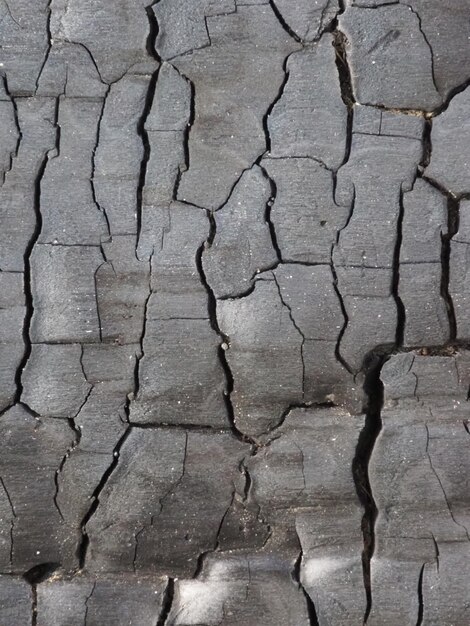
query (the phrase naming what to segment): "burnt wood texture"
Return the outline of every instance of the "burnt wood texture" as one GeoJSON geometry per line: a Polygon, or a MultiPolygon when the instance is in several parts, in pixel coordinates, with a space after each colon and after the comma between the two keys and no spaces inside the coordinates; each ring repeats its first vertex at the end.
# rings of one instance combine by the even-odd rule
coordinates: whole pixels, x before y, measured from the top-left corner
{"type": "Polygon", "coordinates": [[[469,626],[470,619],[470,4],[463,0],[0,0],[0,626],[469,626]]]}

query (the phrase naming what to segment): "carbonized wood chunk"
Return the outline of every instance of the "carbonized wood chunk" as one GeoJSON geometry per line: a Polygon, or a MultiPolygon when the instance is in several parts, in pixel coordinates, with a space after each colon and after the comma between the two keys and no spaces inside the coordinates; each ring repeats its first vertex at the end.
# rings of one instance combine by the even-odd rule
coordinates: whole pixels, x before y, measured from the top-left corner
{"type": "Polygon", "coordinates": [[[95,292],[95,273],[103,261],[99,247],[83,246],[36,245],[32,251],[31,262],[32,287],[34,306],[31,328],[31,338],[33,342],[62,342],[66,343],[99,341],[100,331],[95,292]]]}
{"type": "MultiPolygon", "coordinates": [[[[55,103],[52,98],[18,98],[16,102],[18,122],[22,135],[17,154],[11,164],[11,168],[6,174],[3,184],[0,188],[0,218],[2,226],[0,230],[0,270],[20,272],[24,270],[24,255],[37,226],[36,203],[36,189],[37,179],[47,154],[55,145],[56,130],[53,124],[55,103]]],[[[8,110],[1,112],[5,131],[8,129],[8,110]]],[[[12,127],[9,134],[16,137],[12,127]]],[[[0,105],[6,105],[6,101],[1,101],[0,105]]],[[[3,145],[9,146],[6,140],[3,145]]]]}
{"type": "Polygon", "coordinates": [[[53,39],[77,42],[86,48],[96,64],[104,82],[109,83],[116,81],[133,68],[150,74],[155,68],[155,61],[149,57],[146,47],[149,28],[149,23],[145,8],[147,4],[146,0],[122,0],[119,7],[111,10],[106,0],[77,0],[72,3],[67,0],[52,0],[51,34],[53,39]]]}
{"type": "Polygon", "coordinates": [[[348,322],[340,343],[339,352],[350,368],[357,373],[362,367],[364,358],[367,354],[378,346],[389,346],[394,344],[396,339],[397,317],[396,305],[393,295],[383,297],[344,296],[343,300],[348,322]]]}
{"type": "Polygon", "coordinates": [[[26,624],[30,623],[31,615],[32,598],[30,585],[24,579],[0,575],[0,621],[3,626],[17,626],[20,624],[26,624]]]}
{"type": "Polygon", "coordinates": [[[436,189],[423,179],[418,178],[414,183],[412,190],[404,194],[403,199],[404,208],[402,226],[402,237],[400,251],[400,263],[441,263],[441,255],[442,237],[447,234],[447,205],[446,198],[436,189]]]}
{"type": "Polygon", "coordinates": [[[405,314],[404,346],[420,346],[441,345],[446,343],[450,337],[449,319],[446,302],[441,294],[442,268],[440,263],[400,264],[400,273],[399,294],[404,306],[405,314]]]}
{"type": "MultiPolygon", "coordinates": [[[[401,193],[411,189],[422,153],[421,137],[423,128],[423,119],[413,117],[410,125],[409,116],[395,114],[394,135],[387,135],[386,131],[375,134],[376,122],[382,123],[382,111],[367,111],[367,119],[363,113],[359,115],[357,131],[354,123],[350,159],[339,171],[336,192],[336,203],[352,208],[351,217],[346,227],[341,231],[334,255],[335,265],[384,268],[393,267],[401,193]],[[402,136],[400,129],[407,134],[402,136]]],[[[361,107],[357,107],[354,112],[361,111],[361,107]]]]}
{"type": "Polygon", "coordinates": [[[149,295],[150,283],[150,266],[148,262],[141,262],[137,259],[135,249],[135,235],[125,236],[114,236],[111,242],[103,244],[103,250],[108,262],[101,264],[96,273],[96,293],[101,331],[102,342],[114,342],[118,344],[131,344],[140,342],[143,331],[145,312],[145,304],[149,295]]]}
{"type": "Polygon", "coordinates": [[[150,151],[150,155],[146,170],[145,184],[142,192],[141,227],[138,244],[138,256],[142,259],[147,259],[162,246],[163,230],[169,228],[169,208],[173,202],[177,185],[181,174],[186,168],[185,139],[185,131],[164,130],[158,131],[147,130],[150,151]]]}
{"type": "Polygon", "coordinates": [[[339,266],[335,267],[338,280],[338,288],[343,298],[347,296],[369,298],[386,298],[390,296],[392,291],[393,277],[393,268],[387,268],[339,266]]]}
{"type": "MultiPolygon", "coordinates": [[[[381,411],[382,427],[372,453],[369,468],[371,487],[378,510],[375,532],[376,549],[372,561],[372,611],[369,621],[373,624],[394,624],[413,623],[418,619],[419,603],[417,591],[421,572],[433,571],[439,561],[441,548],[449,555],[448,547],[459,543],[464,551],[468,545],[470,514],[465,478],[470,470],[469,456],[467,452],[469,441],[462,422],[468,411],[466,404],[469,383],[468,372],[468,357],[466,353],[449,356],[426,356],[410,353],[392,357],[382,370],[385,393],[385,408],[381,411]],[[461,377],[461,362],[465,367],[465,381],[461,377]]],[[[453,577],[461,578],[466,572],[464,561],[453,551],[453,577]]],[[[429,593],[428,583],[423,580],[423,593],[429,593]]]]}
{"type": "Polygon", "coordinates": [[[266,218],[267,207],[271,197],[271,184],[258,165],[242,174],[227,202],[215,215],[215,236],[212,243],[204,252],[202,258],[204,272],[208,282],[216,297],[233,297],[240,296],[251,288],[256,274],[275,265],[278,259],[273,244],[269,227],[266,218]]]}
{"type": "Polygon", "coordinates": [[[436,181],[444,188],[456,195],[470,192],[470,175],[468,165],[470,161],[470,89],[467,88],[452,99],[448,108],[433,120],[433,125],[431,134],[432,142],[431,160],[425,171],[426,176],[436,181]]]}
{"type": "Polygon", "coordinates": [[[339,299],[334,287],[333,277],[330,266],[320,266],[309,267],[298,265],[281,264],[273,273],[278,286],[281,299],[290,312],[292,321],[303,337],[302,353],[303,361],[303,398],[305,402],[334,402],[338,404],[345,404],[351,409],[355,406],[360,394],[353,384],[353,379],[336,357],[336,347],[339,336],[345,323],[339,299]]]}
{"type": "MultiPolygon", "coordinates": [[[[361,554],[364,545],[360,528],[363,511],[355,490],[351,468],[359,435],[364,423],[364,417],[353,417],[341,409],[293,409],[276,432],[276,438],[246,462],[252,479],[252,495],[261,507],[261,513],[271,526],[275,538],[279,525],[294,528],[302,547],[301,576],[302,584],[313,601],[320,624],[361,624],[367,599],[363,590],[361,554]]],[[[285,550],[284,541],[279,550],[285,550]]]]}
{"type": "Polygon", "coordinates": [[[434,405],[440,405],[442,399],[447,403],[447,396],[453,397],[453,404],[459,405],[458,400],[466,397],[468,389],[468,376],[470,372],[469,367],[468,352],[456,353],[456,358],[437,356],[430,358],[413,353],[409,353],[396,355],[383,366],[381,379],[384,385],[386,403],[390,402],[391,407],[395,406],[398,400],[403,404],[410,402],[414,403],[421,397],[431,398],[430,402],[434,405]]]}
{"type": "Polygon", "coordinates": [[[284,20],[291,29],[301,40],[311,42],[319,38],[322,33],[331,23],[336,16],[339,10],[339,5],[338,0],[322,0],[319,2],[311,2],[311,0],[274,0],[275,5],[284,20]]]}
{"type": "Polygon", "coordinates": [[[469,261],[470,255],[470,202],[465,200],[460,203],[459,227],[458,231],[451,240],[449,291],[453,306],[456,322],[456,330],[457,338],[464,340],[470,338],[470,318],[469,314],[470,298],[470,265],[469,261]]]}
{"type": "Polygon", "coordinates": [[[70,98],[62,98],[59,105],[58,124],[60,128],[60,139],[56,156],[49,159],[41,182],[41,204],[42,226],[38,242],[71,245],[98,245],[108,234],[105,216],[94,200],[91,181],[93,165],[93,156],[97,140],[97,130],[103,106],[103,102],[87,101],[70,98]]]}
{"type": "Polygon", "coordinates": [[[336,205],[333,198],[333,174],[314,160],[306,158],[284,158],[276,159],[264,158],[261,163],[274,183],[276,192],[270,214],[283,262],[295,261],[307,263],[330,263],[331,247],[336,241],[338,232],[345,226],[349,213],[348,207],[336,205]]]}
{"type": "Polygon", "coordinates": [[[73,433],[65,420],[42,418],[35,418],[18,404],[3,414],[0,423],[0,473],[3,487],[11,504],[10,515],[1,519],[2,534],[11,533],[11,554],[0,565],[3,572],[25,572],[37,565],[45,563],[61,563],[62,520],[54,502],[55,486],[55,474],[60,465],[62,458],[73,442],[73,433]]]}
{"type": "Polygon", "coordinates": [[[121,449],[118,464],[100,495],[100,504],[86,527],[90,536],[89,567],[91,571],[124,571],[151,572],[174,576],[192,576],[196,569],[199,555],[205,551],[216,549],[219,526],[234,496],[234,481],[247,448],[227,433],[209,433],[154,429],[133,429],[121,449]]]}
{"type": "Polygon", "coordinates": [[[433,54],[433,73],[435,84],[443,99],[448,98],[451,91],[463,85],[469,78],[468,64],[470,60],[470,52],[468,44],[470,33],[470,25],[467,19],[468,13],[468,6],[465,0],[446,1],[436,0],[400,0],[402,4],[410,6],[419,17],[422,31],[428,42],[433,54]]]}
{"type": "Polygon", "coordinates": [[[84,375],[81,362],[82,348],[79,344],[33,344],[31,348],[31,354],[27,362],[22,375],[23,392],[21,398],[31,409],[40,415],[51,417],[61,417],[72,418],[77,415],[90,390],[90,385],[84,375]]]}
{"type": "Polygon", "coordinates": [[[302,402],[303,394],[303,374],[302,351],[303,337],[292,321],[289,309],[280,299],[278,286],[268,272],[265,280],[257,280],[254,291],[245,298],[217,301],[217,319],[221,330],[228,339],[227,344],[226,358],[234,379],[234,386],[231,397],[236,425],[245,434],[260,434],[275,427],[285,411],[290,405],[302,402]]]}
{"type": "Polygon", "coordinates": [[[174,66],[169,63],[164,62],[159,69],[158,79],[152,104],[151,109],[145,121],[145,128],[150,131],[185,131],[190,121],[191,109],[191,85],[188,80],[177,71],[174,66]]]}
{"type": "Polygon", "coordinates": [[[168,227],[163,229],[161,244],[152,257],[151,287],[152,291],[148,305],[148,319],[154,323],[158,320],[187,319],[189,329],[192,319],[208,319],[208,293],[202,282],[198,267],[198,259],[205,241],[209,238],[210,224],[205,212],[197,208],[174,202],[168,212],[168,227]]]}
{"type": "Polygon", "coordinates": [[[81,44],[55,40],[52,46],[46,62],[37,80],[37,95],[52,97],[57,97],[61,96],[69,98],[104,98],[108,91],[108,86],[102,81],[95,64],[86,49],[81,44]]]}
{"type": "Polygon", "coordinates": [[[444,624],[460,624],[465,625],[470,615],[470,602],[467,591],[467,584],[470,574],[470,543],[454,542],[439,543],[439,557],[429,563],[425,564],[423,575],[423,623],[432,626],[440,626],[444,624]]]}
{"type": "Polygon", "coordinates": [[[28,0],[15,0],[14,6],[4,1],[0,7],[0,18],[1,22],[0,37],[0,43],[2,71],[8,78],[8,84],[10,93],[21,96],[32,95],[35,90],[37,78],[44,61],[48,48],[47,28],[49,0],[38,0],[33,4],[28,0]]]}
{"type": "Polygon", "coordinates": [[[114,460],[114,450],[127,428],[129,395],[134,389],[134,376],[139,346],[92,345],[88,344],[84,347],[83,360],[83,369],[92,388],[74,421],[75,437],[74,445],[69,451],[56,478],[57,491],[56,502],[68,530],[63,546],[63,567],[67,570],[74,570],[78,566],[76,548],[82,538],[82,521],[93,503],[93,495],[102,478],[114,460]]]}
{"type": "Polygon", "coordinates": [[[167,60],[182,54],[206,47],[213,44],[212,40],[208,33],[206,17],[221,15],[236,12],[235,0],[164,0],[152,7],[159,25],[159,29],[155,44],[158,52],[162,59],[167,60]]]}
{"type": "Polygon", "coordinates": [[[1,411],[13,402],[17,391],[16,380],[17,371],[23,358],[25,347],[23,343],[23,325],[26,312],[25,299],[23,288],[23,274],[17,273],[0,272],[0,407],[1,411]]]}
{"type": "Polygon", "coordinates": [[[133,623],[142,626],[153,626],[157,623],[161,611],[165,587],[164,581],[160,579],[149,579],[138,577],[95,579],[91,577],[78,577],[71,580],[56,580],[48,581],[38,586],[37,605],[37,626],[83,626],[83,624],[106,626],[128,626],[133,623]]]}
{"type": "Polygon", "coordinates": [[[189,321],[183,318],[163,320],[148,318],[144,342],[144,354],[139,367],[140,385],[136,400],[131,406],[131,421],[138,423],[181,424],[227,426],[228,420],[224,396],[226,384],[224,372],[219,359],[220,340],[207,319],[197,319],[189,321]]]}
{"type": "Polygon", "coordinates": [[[201,280],[198,268],[198,253],[209,234],[209,222],[203,211],[184,205],[175,204],[169,208],[169,230],[164,230],[160,250],[156,251],[152,259],[151,293],[147,305],[145,333],[143,341],[143,356],[139,367],[140,385],[136,400],[131,407],[131,420],[141,423],[170,423],[212,425],[222,426],[228,424],[224,395],[227,381],[219,358],[220,340],[209,319],[208,293],[201,280]]]}
{"type": "Polygon", "coordinates": [[[263,126],[263,118],[277,95],[284,79],[283,63],[287,55],[299,47],[282,28],[269,5],[238,6],[236,13],[207,18],[207,27],[211,42],[210,46],[174,60],[174,65],[194,84],[195,100],[195,118],[189,136],[189,169],[183,173],[178,191],[178,199],[209,209],[216,210],[226,202],[232,188],[244,170],[250,167],[266,149],[266,138],[263,126]]]}
{"type": "Polygon", "coordinates": [[[270,155],[274,157],[309,157],[317,159],[332,169],[337,169],[343,161],[345,156],[347,128],[347,109],[341,98],[340,84],[335,61],[336,54],[331,34],[325,34],[317,44],[292,54],[288,59],[286,69],[288,77],[280,99],[276,102],[267,120],[271,149],[270,155]]]}
{"type": "Polygon", "coordinates": [[[99,137],[97,142],[94,162],[93,183],[97,202],[106,216],[112,236],[137,233],[137,189],[139,185],[144,148],[143,143],[138,131],[145,106],[150,80],[148,76],[127,75],[111,86],[103,108],[101,121],[99,125],[99,137]]]}
{"type": "Polygon", "coordinates": [[[340,29],[346,34],[346,50],[351,72],[355,99],[362,104],[381,105],[390,108],[432,110],[442,104],[442,98],[436,88],[433,77],[433,55],[425,36],[421,30],[419,16],[408,6],[396,4],[375,9],[354,7],[349,6],[339,19],[340,29]]]}
{"type": "Polygon", "coordinates": [[[203,571],[196,580],[182,580],[176,582],[174,600],[167,622],[170,626],[196,626],[200,624],[207,626],[233,626],[238,623],[247,626],[259,626],[260,622],[277,626],[306,626],[309,622],[307,606],[301,590],[292,580],[292,563],[278,558],[274,555],[239,556],[235,555],[210,555],[205,562],[203,571]]]}

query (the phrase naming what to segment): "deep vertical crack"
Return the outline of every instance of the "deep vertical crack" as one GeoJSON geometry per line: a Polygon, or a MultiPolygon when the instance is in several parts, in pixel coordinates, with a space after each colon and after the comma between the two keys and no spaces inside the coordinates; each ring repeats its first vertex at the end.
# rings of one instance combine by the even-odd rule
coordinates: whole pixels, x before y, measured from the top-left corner
{"type": "Polygon", "coordinates": [[[81,527],[82,537],[77,549],[77,556],[80,570],[85,567],[87,552],[89,545],[89,538],[86,527],[88,523],[95,513],[100,503],[100,496],[107,483],[117,466],[119,462],[121,448],[127,439],[131,431],[131,426],[128,426],[118,441],[113,451],[113,459],[107,470],[104,473],[99,483],[93,492],[92,497],[92,503],[81,522],[81,527]]]}
{"type": "MultiPolygon", "coordinates": [[[[24,346],[24,352],[15,374],[16,393],[14,403],[19,403],[23,392],[22,375],[25,367],[30,357],[32,349],[32,343],[30,333],[32,319],[34,312],[34,305],[32,285],[31,257],[35,246],[40,236],[42,229],[41,196],[41,185],[49,159],[50,151],[46,150],[43,158],[38,170],[34,185],[34,193],[33,208],[36,222],[33,232],[25,249],[24,256],[24,276],[25,314],[22,333],[24,346]]],[[[60,134],[58,120],[60,95],[56,100],[55,112],[53,124],[55,128],[56,151],[59,151],[60,134]]]]}
{"type": "MultiPolygon", "coordinates": [[[[143,190],[145,185],[148,164],[150,159],[150,153],[151,149],[148,134],[145,125],[153,103],[160,66],[158,67],[152,75],[150,79],[143,110],[140,118],[137,124],[137,134],[141,138],[143,146],[143,157],[142,157],[136,195],[137,199],[136,205],[137,222],[136,251],[141,232],[142,225],[143,190]]],[[[154,43],[158,34],[159,29],[157,19],[153,10],[157,0],[146,7],[145,9],[149,24],[149,31],[146,43],[147,54],[152,58],[160,65],[160,59],[155,49],[154,43]]]]}
{"type": "Polygon", "coordinates": [[[307,609],[307,613],[309,621],[309,626],[319,626],[319,622],[314,603],[301,581],[301,570],[303,555],[303,551],[301,546],[300,539],[297,534],[298,543],[299,541],[300,551],[298,557],[295,562],[291,575],[292,579],[301,591],[305,599],[307,609]]]}
{"type": "Polygon", "coordinates": [[[383,356],[372,355],[366,365],[366,372],[364,390],[368,400],[365,415],[365,424],[359,436],[355,454],[352,464],[352,471],[357,494],[364,509],[364,513],[362,521],[362,530],[364,545],[362,556],[364,587],[366,596],[366,608],[364,616],[364,625],[367,621],[372,607],[371,562],[375,547],[375,524],[378,512],[371,487],[369,473],[369,462],[382,426],[381,413],[383,402],[383,386],[380,375],[384,360],[383,356]]]}
{"type": "Polygon", "coordinates": [[[397,323],[395,339],[396,348],[403,346],[406,320],[406,314],[405,307],[399,293],[400,273],[400,255],[403,235],[402,235],[404,215],[404,192],[401,185],[399,197],[399,209],[397,221],[396,238],[393,259],[392,288],[392,294],[395,302],[397,313],[397,323]]]}
{"type": "MultiPolygon", "coordinates": [[[[335,51],[335,60],[340,88],[341,98],[347,110],[346,137],[345,150],[343,160],[338,170],[333,170],[333,199],[336,205],[337,176],[339,169],[349,161],[351,151],[355,100],[353,92],[350,67],[347,60],[346,45],[346,37],[343,32],[339,30],[339,17],[345,10],[344,2],[340,1],[338,13],[331,23],[333,39],[333,44],[335,51]]],[[[337,360],[348,372],[352,373],[351,368],[341,354],[340,347],[342,339],[349,323],[349,319],[343,297],[339,288],[339,283],[334,258],[335,249],[339,246],[341,234],[348,226],[354,213],[356,194],[354,190],[348,217],[344,225],[336,234],[336,240],[330,250],[330,265],[333,278],[333,287],[338,298],[344,321],[343,325],[338,334],[335,349],[335,356],[337,360]]]]}
{"type": "Polygon", "coordinates": [[[162,604],[162,608],[156,624],[156,626],[164,626],[167,624],[167,620],[172,607],[174,596],[174,584],[175,582],[173,578],[168,578],[168,582],[164,594],[162,604]]]}
{"type": "Polygon", "coordinates": [[[416,626],[421,626],[423,622],[424,613],[423,590],[423,582],[425,566],[426,564],[424,563],[421,568],[418,580],[418,586],[417,590],[418,600],[418,618],[417,616],[416,626]]]}
{"type": "Polygon", "coordinates": [[[287,23],[284,18],[282,14],[273,0],[268,0],[268,3],[277,19],[283,30],[293,39],[297,42],[303,43],[303,41],[292,29],[287,23]]]}
{"type": "Polygon", "coordinates": [[[224,398],[228,418],[232,432],[237,439],[244,442],[251,441],[251,439],[242,433],[236,425],[234,409],[231,397],[234,387],[234,378],[226,356],[225,351],[230,343],[230,339],[221,330],[218,323],[217,314],[217,301],[214,293],[207,280],[202,261],[202,257],[204,250],[212,245],[215,236],[216,228],[214,213],[206,209],[206,214],[210,224],[210,227],[208,239],[201,245],[196,254],[196,266],[198,270],[201,282],[207,294],[208,312],[208,316],[211,327],[217,334],[220,338],[221,342],[218,351],[219,360],[225,375],[226,383],[224,398]]]}
{"type": "Polygon", "coordinates": [[[459,228],[459,201],[450,194],[447,197],[447,233],[441,235],[441,240],[442,244],[441,249],[441,295],[446,304],[449,322],[450,336],[450,342],[455,341],[457,337],[457,326],[454,306],[449,287],[450,281],[451,242],[453,238],[457,233],[459,228]]]}
{"type": "Polygon", "coordinates": [[[31,626],[37,626],[38,607],[37,590],[37,585],[32,583],[31,588],[31,626]]]}

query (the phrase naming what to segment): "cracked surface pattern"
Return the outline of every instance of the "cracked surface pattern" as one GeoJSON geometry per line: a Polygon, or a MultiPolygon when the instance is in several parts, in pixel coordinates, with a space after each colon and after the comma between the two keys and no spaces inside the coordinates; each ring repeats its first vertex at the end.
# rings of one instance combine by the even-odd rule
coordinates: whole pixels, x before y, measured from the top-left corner
{"type": "Polygon", "coordinates": [[[0,519],[0,626],[365,626],[467,626],[470,622],[468,586],[470,555],[469,437],[470,351],[470,9],[464,0],[25,0],[0,0],[0,519]]]}

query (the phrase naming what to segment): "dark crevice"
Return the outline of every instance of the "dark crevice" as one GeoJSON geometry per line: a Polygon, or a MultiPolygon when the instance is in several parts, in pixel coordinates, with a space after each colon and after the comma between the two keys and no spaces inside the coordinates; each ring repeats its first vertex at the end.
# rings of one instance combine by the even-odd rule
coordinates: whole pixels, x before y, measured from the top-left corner
{"type": "MultiPolygon", "coordinates": [[[[153,103],[160,67],[152,74],[150,79],[143,110],[137,125],[137,134],[141,138],[144,150],[141,162],[139,177],[137,187],[137,204],[136,208],[137,220],[136,251],[142,228],[142,217],[143,195],[151,149],[148,134],[145,125],[153,103]]],[[[146,48],[148,55],[160,64],[160,58],[155,49],[154,45],[159,29],[157,19],[153,10],[154,2],[145,8],[149,24],[149,32],[146,41],[146,48]]]]}
{"type": "Polygon", "coordinates": [[[41,583],[49,579],[56,570],[61,567],[61,564],[56,562],[46,562],[37,565],[33,567],[27,571],[23,574],[23,578],[31,585],[36,585],[41,583]]]}
{"type": "MultiPolygon", "coordinates": [[[[348,129],[351,125],[352,119],[352,108],[356,102],[353,91],[351,74],[347,58],[346,47],[347,39],[344,33],[338,30],[338,23],[335,19],[333,34],[333,45],[336,52],[336,56],[335,60],[339,78],[341,95],[343,102],[346,106],[351,117],[348,125],[348,129]]],[[[347,132],[348,138],[351,133],[347,132]]]]}
{"type": "Polygon", "coordinates": [[[423,590],[423,581],[425,566],[427,564],[423,564],[421,568],[418,580],[418,587],[417,591],[418,597],[418,615],[417,619],[416,626],[421,626],[423,622],[424,613],[423,590]]]}
{"type": "Polygon", "coordinates": [[[119,462],[121,448],[127,439],[132,429],[129,425],[117,443],[113,451],[113,459],[107,470],[104,473],[99,483],[93,492],[92,497],[92,504],[83,518],[81,522],[81,527],[82,537],[76,552],[79,563],[79,568],[83,569],[85,565],[86,557],[89,544],[89,538],[87,533],[86,526],[95,513],[99,505],[100,500],[100,496],[110,477],[116,468],[119,462]]]}
{"type": "Polygon", "coordinates": [[[440,553],[438,544],[435,537],[433,533],[431,533],[435,551],[435,559],[437,572],[439,573],[440,561],[440,553]]]}
{"type": "Polygon", "coordinates": [[[37,626],[38,608],[37,589],[36,584],[32,584],[31,587],[31,626],[37,626]]]}
{"type": "Polygon", "coordinates": [[[378,511],[371,488],[369,474],[369,464],[371,456],[382,426],[381,413],[383,402],[383,385],[380,378],[380,373],[386,357],[379,355],[371,354],[365,365],[365,376],[364,391],[368,400],[365,413],[365,424],[359,436],[355,454],[352,464],[352,471],[357,494],[364,509],[364,513],[362,521],[362,530],[364,545],[362,556],[363,574],[366,599],[366,609],[364,617],[364,625],[367,621],[372,607],[371,569],[371,559],[374,553],[375,545],[375,524],[378,511]]]}
{"type": "MultiPolygon", "coordinates": [[[[449,339],[450,343],[456,343],[457,339],[457,329],[455,312],[452,299],[449,288],[450,274],[451,241],[458,232],[459,227],[460,199],[466,199],[467,194],[456,196],[450,192],[436,181],[421,173],[421,178],[438,191],[447,199],[447,234],[441,234],[441,289],[440,287],[441,296],[445,302],[448,314],[450,335],[449,339]]],[[[432,146],[429,138],[429,159],[431,154],[432,146]]]]}
{"type": "MultiPolygon", "coordinates": [[[[304,587],[301,581],[301,567],[302,563],[303,553],[301,546],[300,552],[298,557],[295,562],[294,567],[291,574],[293,580],[297,585],[302,592],[304,596],[307,608],[307,612],[309,621],[309,626],[319,626],[319,623],[314,603],[310,596],[304,587]]],[[[300,538],[299,543],[300,545],[300,538]]]]}
{"type": "Polygon", "coordinates": [[[221,344],[219,345],[218,352],[219,359],[226,378],[226,386],[224,396],[224,400],[232,433],[237,439],[243,442],[253,443],[251,439],[240,431],[236,426],[234,410],[231,397],[234,387],[234,378],[225,353],[224,346],[230,345],[230,339],[223,333],[219,327],[217,317],[217,301],[214,293],[208,282],[203,268],[202,257],[204,250],[211,245],[214,239],[216,231],[216,227],[214,213],[207,210],[206,214],[210,224],[210,227],[208,239],[201,245],[196,254],[196,264],[199,274],[201,282],[207,294],[208,308],[208,316],[211,327],[221,339],[221,344]]]}
{"type": "Polygon", "coordinates": [[[143,156],[141,162],[139,177],[137,185],[137,195],[136,206],[137,222],[136,251],[140,237],[142,228],[143,189],[144,190],[151,149],[148,133],[145,127],[146,121],[151,110],[155,93],[159,70],[157,70],[150,79],[142,114],[137,124],[137,135],[141,138],[143,146],[143,156]]]}
{"type": "MultiPolygon", "coordinates": [[[[269,183],[271,190],[271,195],[266,205],[264,217],[270,232],[271,241],[277,257],[277,264],[282,263],[282,254],[278,243],[277,236],[274,224],[271,218],[271,213],[277,194],[277,188],[275,182],[269,176],[267,172],[262,165],[259,165],[262,173],[269,183]]],[[[272,268],[267,267],[263,270],[265,271],[272,268]]]]}
{"type": "MultiPolygon", "coordinates": [[[[143,314],[142,331],[139,338],[140,352],[136,356],[134,371],[134,388],[132,394],[132,399],[137,398],[140,388],[140,365],[144,355],[144,341],[146,332],[148,313],[148,307],[152,291],[151,278],[152,280],[152,264],[153,252],[149,259],[149,268],[148,291],[146,298],[143,305],[143,314]]],[[[130,422],[130,404],[131,398],[128,396],[126,401],[125,412],[128,422],[130,422]]]]}
{"type": "Polygon", "coordinates": [[[176,67],[172,66],[178,73],[180,77],[188,83],[190,90],[190,109],[188,122],[184,131],[183,140],[184,166],[178,168],[177,175],[173,192],[173,199],[179,202],[178,193],[183,173],[189,169],[190,163],[189,140],[190,134],[195,118],[195,90],[193,82],[180,72],[176,67]]]}
{"type": "Polygon", "coordinates": [[[168,617],[172,607],[174,596],[174,578],[169,578],[165,591],[162,603],[162,607],[160,615],[157,621],[156,626],[164,626],[167,622],[168,617]]]}
{"type": "Polygon", "coordinates": [[[397,313],[397,322],[395,342],[397,347],[403,346],[406,320],[406,314],[405,307],[399,293],[400,271],[400,256],[402,240],[402,234],[404,214],[404,194],[403,187],[401,187],[399,197],[399,211],[397,221],[397,230],[395,246],[394,250],[393,263],[392,294],[395,301],[397,313]]]}
{"type": "MultiPolygon", "coordinates": [[[[289,78],[288,62],[291,55],[289,54],[285,59],[283,64],[284,78],[281,84],[277,95],[268,108],[263,118],[262,122],[266,143],[266,152],[257,159],[256,163],[259,165],[263,157],[270,155],[271,151],[271,137],[270,137],[268,121],[271,114],[274,108],[281,99],[284,93],[285,88],[288,82],[289,78]]],[[[271,7],[273,4],[271,0],[271,7]]]]}
{"type": "Polygon", "coordinates": [[[303,41],[290,27],[285,20],[282,14],[277,7],[274,0],[269,0],[269,4],[278,21],[285,32],[294,40],[299,43],[303,43],[303,41]]]}
{"type": "Polygon", "coordinates": [[[448,218],[447,227],[447,233],[441,235],[442,246],[441,249],[441,263],[442,267],[441,280],[441,295],[445,302],[448,314],[450,334],[450,342],[455,341],[457,336],[457,328],[455,312],[452,297],[449,290],[450,276],[451,240],[459,230],[459,203],[456,199],[449,195],[447,198],[447,214],[448,218]]]}
{"type": "Polygon", "coordinates": [[[430,162],[432,150],[432,141],[431,137],[432,125],[432,118],[425,118],[422,139],[422,158],[420,163],[420,167],[424,170],[428,166],[430,162]]]}

